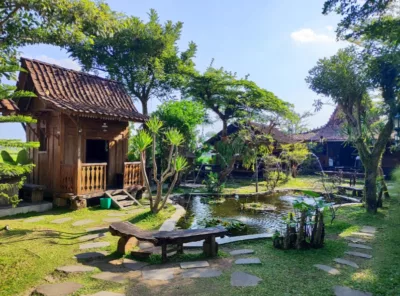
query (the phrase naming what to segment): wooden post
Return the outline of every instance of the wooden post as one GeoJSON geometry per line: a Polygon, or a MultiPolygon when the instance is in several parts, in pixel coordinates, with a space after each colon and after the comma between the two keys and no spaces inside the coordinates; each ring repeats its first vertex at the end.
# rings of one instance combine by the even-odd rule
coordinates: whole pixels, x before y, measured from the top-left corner
{"type": "Polygon", "coordinates": [[[184,253],[183,250],[183,243],[178,243],[177,246],[177,254],[183,254],[184,253]]]}
{"type": "Polygon", "coordinates": [[[77,146],[77,184],[76,193],[78,196],[81,192],[81,155],[82,129],[81,129],[79,121],[78,120],[77,129],[78,134],[77,141],[78,141],[77,146]]]}
{"type": "Polygon", "coordinates": [[[162,244],[162,261],[163,263],[167,262],[167,245],[164,241],[162,244]]]}

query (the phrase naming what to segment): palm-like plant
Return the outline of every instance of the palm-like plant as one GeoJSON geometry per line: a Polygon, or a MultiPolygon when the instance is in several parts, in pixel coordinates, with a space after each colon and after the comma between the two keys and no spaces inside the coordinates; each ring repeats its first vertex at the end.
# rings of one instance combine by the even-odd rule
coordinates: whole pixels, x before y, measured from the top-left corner
{"type": "Polygon", "coordinates": [[[140,151],[141,169],[144,179],[145,184],[148,189],[149,193],[150,207],[153,213],[158,213],[165,205],[179,177],[179,173],[185,170],[188,166],[187,160],[182,156],[179,155],[178,147],[184,142],[184,137],[178,130],[173,128],[166,131],[163,134],[170,148],[169,152],[167,168],[158,176],[158,169],[156,161],[156,146],[157,138],[162,130],[163,123],[157,117],[152,117],[146,124],[149,131],[142,130],[137,134],[133,140],[140,151]],[[154,181],[157,186],[157,191],[155,197],[153,198],[150,188],[150,183],[145,169],[146,149],[152,145],[153,177],[154,181]],[[167,192],[163,197],[162,186],[169,178],[173,178],[167,192]]]}

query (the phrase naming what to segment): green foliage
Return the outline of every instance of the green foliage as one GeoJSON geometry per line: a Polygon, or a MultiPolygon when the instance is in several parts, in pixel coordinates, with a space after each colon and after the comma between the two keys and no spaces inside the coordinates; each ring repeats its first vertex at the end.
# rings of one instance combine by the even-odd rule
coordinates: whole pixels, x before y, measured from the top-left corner
{"type": "Polygon", "coordinates": [[[147,131],[143,130],[140,130],[132,139],[133,147],[138,149],[141,152],[143,152],[152,144],[153,140],[152,138],[147,131]]]}
{"type": "Polygon", "coordinates": [[[188,163],[186,158],[182,156],[177,156],[174,163],[175,171],[178,173],[183,171],[187,169],[188,167],[188,163]]]}
{"type": "Polygon", "coordinates": [[[152,133],[157,135],[162,127],[163,126],[163,122],[159,120],[159,118],[152,116],[146,123],[146,125],[151,132],[152,133]]]}
{"type": "Polygon", "coordinates": [[[204,221],[205,227],[209,227],[222,226],[226,228],[231,235],[241,235],[246,234],[248,230],[248,226],[244,223],[238,220],[232,219],[211,218],[204,221]]]}
{"type": "Polygon", "coordinates": [[[205,184],[207,189],[207,192],[214,193],[222,193],[225,187],[225,183],[220,183],[218,173],[214,172],[209,172],[211,173],[208,173],[205,179],[204,181],[203,179],[203,184],[205,184]]]}
{"type": "Polygon", "coordinates": [[[6,116],[1,116],[0,119],[0,123],[9,123],[13,122],[24,123],[36,123],[37,121],[37,120],[29,116],[21,115],[10,115],[6,116]]]}
{"type": "Polygon", "coordinates": [[[184,136],[175,128],[169,128],[164,134],[165,137],[170,145],[177,146],[181,146],[184,141],[184,136]]]}

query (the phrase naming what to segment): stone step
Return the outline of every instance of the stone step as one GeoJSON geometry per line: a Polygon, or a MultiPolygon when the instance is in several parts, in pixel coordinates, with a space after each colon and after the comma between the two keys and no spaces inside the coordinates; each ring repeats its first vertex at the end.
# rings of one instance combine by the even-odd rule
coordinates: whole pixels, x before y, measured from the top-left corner
{"type": "Polygon", "coordinates": [[[248,249],[242,249],[238,250],[234,250],[230,252],[230,255],[235,256],[240,255],[253,254],[254,252],[254,250],[248,249]]]}
{"type": "Polygon", "coordinates": [[[262,279],[255,276],[251,274],[243,272],[237,271],[239,272],[233,272],[231,276],[231,286],[236,287],[244,287],[257,286],[260,281],[262,281],[262,279]]]}
{"type": "Polygon", "coordinates": [[[336,275],[340,274],[340,271],[339,270],[329,266],[320,264],[316,264],[313,266],[324,271],[332,275],[336,275]]]}
{"type": "Polygon", "coordinates": [[[118,283],[124,283],[129,277],[129,273],[119,272],[102,272],[91,276],[91,277],[98,280],[108,281],[118,283]]]}
{"type": "Polygon", "coordinates": [[[128,199],[126,198],[130,198],[126,195],[113,195],[113,199],[114,199],[118,201],[122,201],[128,199]]]}
{"type": "Polygon", "coordinates": [[[333,288],[335,296],[371,296],[374,294],[367,292],[365,292],[357,290],[352,289],[347,287],[341,286],[336,286],[333,288]]]}
{"type": "Polygon", "coordinates": [[[68,273],[76,273],[91,272],[96,270],[96,268],[94,267],[82,265],[67,265],[69,266],[64,266],[56,268],[57,271],[68,273]]]}
{"type": "Polygon", "coordinates": [[[363,239],[354,237],[352,237],[348,236],[350,237],[345,237],[343,238],[354,243],[366,243],[367,241],[363,239]]]}
{"type": "Polygon", "coordinates": [[[372,255],[367,254],[359,252],[355,252],[349,251],[347,252],[345,252],[345,254],[353,256],[367,259],[371,259],[372,257],[372,255]]]}
{"type": "Polygon", "coordinates": [[[359,267],[355,262],[341,258],[336,258],[332,260],[335,262],[341,264],[350,266],[358,269],[359,267]]]}
{"type": "Polygon", "coordinates": [[[261,262],[259,258],[240,258],[242,259],[237,259],[235,262],[235,264],[239,265],[256,264],[261,264],[261,262]]]}
{"type": "Polygon", "coordinates": [[[72,220],[72,218],[68,217],[64,218],[62,218],[51,221],[51,223],[56,224],[62,224],[72,220]]]}
{"type": "Polygon", "coordinates": [[[117,222],[121,222],[122,220],[121,218],[115,217],[113,218],[104,218],[103,221],[105,222],[112,223],[117,222]]]}
{"type": "Polygon", "coordinates": [[[80,226],[88,224],[95,222],[94,220],[88,219],[83,219],[85,220],[80,220],[73,223],[72,226],[80,226]]]}
{"type": "Polygon", "coordinates": [[[108,242],[93,242],[95,243],[91,243],[81,244],[79,247],[80,250],[96,248],[100,248],[110,246],[110,243],[108,242]]]}
{"type": "Polygon", "coordinates": [[[161,268],[163,269],[158,269],[142,270],[142,278],[145,280],[163,280],[165,281],[173,279],[177,270],[176,268],[161,268]]]}
{"type": "Polygon", "coordinates": [[[362,244],[349,243],[348,246],[355,248],[365,249],[372,250],[372,247],[362,244]]]}
{"type": "Polygon", "coordinates": [[[44,217],[40,216],[38,217],[30,218],[23,221],[25,223],[32,223],[41,221],[45,219],[44,217]]]}
{"type": "Polygon", "coordinates": [[[207,268],[197,268],[193,269],[185,270],[180,275],[184,278],[206,278],[217,277],[221,275],[222,273],[222,271],[217,269],[207,268]]]}
{"type": "Polygon", "coordinates": [[[360,236],[369,237],[374,237],[376,236],[372,233],[358,232],[353,232],[352,235],[360,236]]]}
{"type": "Polygon", "coordinates": [[[180,263],[180,267],[183,269],[200,268],[204,267],[208,267],[210,266],[208,262],[206,261],[195,261],[193,262],[184,262],[180,263]]]}
{"type": "Polygon", "coordinates": [[[128,207],[135,205],[135,202],[132,200],[128,200],[124,201],[120,201],[119,204],[125,208],[128,207]]]}
{"type": "Polygon", "coordinates": [[[377,231],[376,227],[368,226],[363,226],[360,231],[361,232],[366,233],[375,234],[377,231]]]}
{"type": "Polygon", "coordinates": [[[83,285],[77,283],[71,282],[66,282],[62,283],[50,284],[45,284],[40,286],[36,288],[35,292],[40,295],[47,296],[66,296],[74,293],[83,287],[83,285]]]}

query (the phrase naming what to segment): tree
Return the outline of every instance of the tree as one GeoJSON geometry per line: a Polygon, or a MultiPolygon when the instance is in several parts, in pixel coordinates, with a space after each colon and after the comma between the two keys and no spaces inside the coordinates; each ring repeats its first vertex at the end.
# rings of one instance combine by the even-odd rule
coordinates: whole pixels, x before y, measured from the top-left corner
{"type": "Polygon", "coordinates": [[[124,84],[129,93],[140,101],[142,105],[142,113],[148,116],[148,103],[151,98],[166,99],[173,97],[176,92],[185,82],[186,74],[192,72],[194,67],[193,58],[196,52],[196,45],[191,41],[187,50],[179,53],[177,44],[180,38],[183,24],[180,22],[174,23],[168,20],[163,26],[159,21],[158,15],[154,9],[149,12],[149,21],[145,23],[136,17],[124,17],[114,23],[110,33],[97,34],[93,31],[92,42],[76,42],[66,47],[71,56],[79,60],[85,70],[102,71],[107,72],[110,77],[124,84]]]}
{"type": "Polygon", "coordinates": [[[227,136],[227,128],[229,121],[236,119],[248,119],[264,112],[271,112],[276,113],[282,116],[288,116],[290,113],[290,105],[275,96],[273,93],[259,87],[253,82],[246,78],[242,79],[237,78],[235,73],[226,71],[222,68],[218,69],[212,67],[212,65],[202,74],[194,73],[190,76],[189,81],[184,90],[184,96],[200,102],[208,109],[212,110],[219,118],[223,122],[222,136],[227,136]]]}
{"type": "Polygon", "coordinates": [[[297,178],[297,170],[299,165],[308,157],[310,153],[306,144],[305,143],[297,142],[298,143],[285,144],[281,144],[282,149],[281,158],[287,165],[290,169],[291,174],[293,178],[297,178]]]}
{"type": "Polygon", "coordinates": [[[187,160],[178,154],[178,147],[184,142],[184,137],[177,129],[171,128],[164,132],[164,136],[170,149],[168,159],[167,168],[158,175],[158,171],[156,159],[156,145],[157,137],[159,137],[163,124],[157,117],[152,117],[146,124],[147,127],[151,134],[148,131],[144,130],[139,131],[134,140],[140,152],[141,171],[144,178],[145,184],[148,189],[151,211],[156,214],[163,209],[179,177],[179,174],[187,168],[187,160]],[[150,147],[152,145],[153,176],[153,179],[156,184],[157,188],[156,196],[153,199],[149,179],[146,172],[146,149],[150,147]],[[173,179],[166,194],[163,196],[163,185],[169,178],[173,179]]]}
{"type": "Polygon", "coordinates": [[[336,55],[330,58],[320,59],[315,67],[309,71],[309,75],[306,80],[312,90],[319,94],[332,98],[335,103],[339,105],[344,114],[350,139],[357,149],[365,169],[365,195],[368,213],[377,213],[377,177],[382,155],[393,130],[393,117],[400,110],[398,77],[400,72],[400,66],[398,54],[394,56],[371,56],[367,54],[361,54],[354,46],[339,51],[336,55]],[[382,103],[386,111],[386,122],[381,126],[375,142],[370,146],[367,140],[370,126],[368,122],[372,101],[368,91],[381,89],[382,103]]]}

